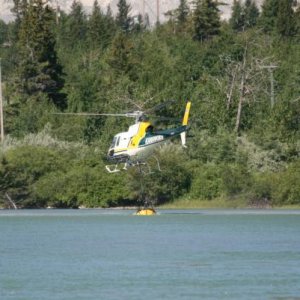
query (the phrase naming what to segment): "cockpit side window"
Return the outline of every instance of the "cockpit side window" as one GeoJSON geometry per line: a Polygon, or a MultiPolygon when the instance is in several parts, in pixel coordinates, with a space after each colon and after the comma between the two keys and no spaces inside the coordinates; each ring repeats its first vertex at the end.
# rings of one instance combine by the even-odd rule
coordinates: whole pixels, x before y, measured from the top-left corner
{"type": "Polygon", "coordinates": [[[111,148],[114,148],[116,144],[117,140],[117,139],[116,135],[113,139],[113,140],[111,144],[111,148]]]}
{"type": "Polygon", "coordinates": [[[117,139],[116,143],[116,147],[120,146],[119,145],[120,139],[120,135],[117,139]]]}

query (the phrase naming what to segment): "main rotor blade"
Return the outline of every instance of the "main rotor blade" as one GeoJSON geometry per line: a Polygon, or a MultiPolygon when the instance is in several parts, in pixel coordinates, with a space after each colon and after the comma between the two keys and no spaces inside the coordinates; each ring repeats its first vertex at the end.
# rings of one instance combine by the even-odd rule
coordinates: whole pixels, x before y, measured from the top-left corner
{"type": "Polygon", "coordinates": [[[153,107],[145,111],[145,113],[154,112],[155,112],[165,107],[166,106],[171,104],[175,102],[175,100],[173,99],[169,100],[168,100],[153,107]]]}
{"type": "Polygon", "coordinates": [[[158,116],[154,116],[150,115],[149,117],[150,119],[154,119],[156,121],[168,121],[177,122],[181,122],[181,119],[179,118],[168,117],[158,116]]]}
{"type": "Polygon", "coordinates": [[[104,113],[54,113],[52,114],[59,115],[69,115],[86,116],[115,116],[119,117],[117,116],[126,117],[136,117],[136,115],[134,114],[128,113],[124,114],[120,114],[104,113]]]}

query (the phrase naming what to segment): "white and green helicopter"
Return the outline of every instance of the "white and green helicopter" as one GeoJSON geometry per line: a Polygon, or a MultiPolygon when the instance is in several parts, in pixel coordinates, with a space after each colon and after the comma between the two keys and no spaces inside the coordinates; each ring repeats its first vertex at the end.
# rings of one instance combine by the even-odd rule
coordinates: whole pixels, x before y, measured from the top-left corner
{"type": "MultiPolygon", "coordinates": [[[[115,135],[107,153],[107,159],[113,164],[109,165],[106,165],[106,170],[110,173],[120,172],[122,170],[126,170],[130,167],[135,166],[145,165],[147,160],[154,152],[158,147],[164,144],[171,139],[180,136],[183,147],[186,147],[186,133],[188,129],[188,124],[191,102],[187,100],[185,111],[182,122],[179,126],[162,130],[155,130],[153,125],[149,120],[148,113],[154,110],[156,110],[166,105],[165,103],[159,105],[149,110],[144,111],[136,111],[128,113],[115,114],[99,113],[78,113],[75,115],[94,116],[111,116],[135,118],[135,124],[129,126],[128,131],[119,133],[115,135]],[[121,169],[119,167],[123,165],[121,169]]],[[[67,114],[75,114],[73,113],[64,113],[67,114]]],[[[159,118],[162,119],[169,119],[167,118],[159,118]]]]}
{"type": "Polygon", "coordinates": [[[153,154],[157,147],[162,145],[171,139],[180,136],[183,147],[186,147],[186,133],[188,129],[188,122],[191,103],[192,102],[188,101],[186,107],[183,119],[181,125],[176,127],[162,130],[155,130],[152,124],[145,113],[141,111],[136,111],[132,113],[125,114],[122,116],[130,117],[134,117],[137,122],[129,127],[128,131],[119,133],[114,136],[112,143],[108,151],[107,159],[115,164],[112,166],[107,165],[106,168],[108,172],[112,173],[121,171],[118,167],[119,163],[124,163],[123,170],[127,170],[128,167],[142,164],[153,154]]]}

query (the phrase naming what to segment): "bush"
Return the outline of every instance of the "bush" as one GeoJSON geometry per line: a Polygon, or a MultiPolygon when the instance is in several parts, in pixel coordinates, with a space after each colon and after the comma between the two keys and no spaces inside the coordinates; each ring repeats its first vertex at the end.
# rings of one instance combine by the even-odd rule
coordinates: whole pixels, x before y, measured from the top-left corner
{"type": "Polygon", "coordinates": [[[10,149],[4,154],[1,162],[0,175],[0,187],[2,192],[8,193],[15,202],[19,202],[20,206],[32,207],[33,206],[43,206],[45,203],[37,202],[33,197],[32,199],[31,187],[40,177],[59,168],[64,168],[63,160],[60,154],[54,150],[38,146],[21,146],[21,147],[10,149]]]}
{"type": "Polygon", "coordinates": [[[253,179],[252,180],[252,175],[246,166],[238,164],[232,165],[227,164],[229,165],[224,165],[221,176],[223,184],[223,189],[227,196],[232,197],[233,197],[239,194],[243,194],[249,191],[250,186],[251,187],[253,179]]]}
{"type": "Polygon", "coordinates": [[[248,196],[248,202],[250,206],[259,207],[265,207],[271,205],[272,197],[272,191],[274,188],[274,179],[276,178],[276,174],[275,173],[267,172],[263,172],[261,173],[257,173],[253,175],[253,180],[248,196]]]}
{"type": "Polygon", "coordinates": [[[236,157],[237,146],[235,141],[236,137],[228,132],[221,128],[220,128],[215,135],[210,134],[209,132],[205,130],[199,131],[199,129],[196,129],[195,134],[195,138],[188,140],[188,146],[189,144],[188,150],[190,157],[199,160],[204,163],[210,162],[217,163],[227,162],[229,163],[235,161],[236,157]]]}
{"type": "Polygon", "coordinates": [[[300,160],[290,164],[285,171],[277,174],[276,179],[274,183],[272,194],[273,203],[276,205],[292,205],[296,204],[299,205],[300,203],[300,160]]]}
{"type": "Polygon", "coordinates": [[[108,174],[98,166],[92,167],[86,165],[72,166],[66,173],[60,172],[55,172],[47,174],[41,178],[35,184],[33,188],[35,197],[52,207],[76,207],[80,206],[91,207],[106,207],[118,205],[123,200],[128,198],[129,193],[124,182],[124,178],[115,174],[108,174]]]}
{"type": "Polygon", "coordinates": [[[205,164],[207,165],[202,165],[194,171],[191,187],[189,195],[192,199],[211,200],[220,196],[222,192],[222,188],[221,169],[217,165],[211,164],[205,164]]]}

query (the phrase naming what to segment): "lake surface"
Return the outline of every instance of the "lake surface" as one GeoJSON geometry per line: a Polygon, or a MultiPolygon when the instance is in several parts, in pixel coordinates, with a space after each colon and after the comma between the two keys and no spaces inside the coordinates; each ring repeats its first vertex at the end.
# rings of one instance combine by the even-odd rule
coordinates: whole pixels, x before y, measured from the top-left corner
{"type": "Polygon", "coordinates": [[[158,216],[132,216],[133,211],[123,210],[30,210],[4,211],[0,212],[0,300],[83,300],[94,299],[113,300],[128,299],[132,300],[165,299],[265,299],[290,300],[300,299],[300,211],[238,210],[194,210],[190,211],[162,210],[158,216]]]}

